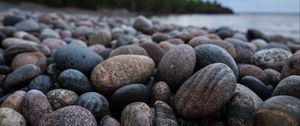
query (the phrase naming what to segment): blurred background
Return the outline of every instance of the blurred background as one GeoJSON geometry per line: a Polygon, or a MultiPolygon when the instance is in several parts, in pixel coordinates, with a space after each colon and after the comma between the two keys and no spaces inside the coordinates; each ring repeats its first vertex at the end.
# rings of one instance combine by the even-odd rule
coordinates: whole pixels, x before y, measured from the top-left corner
{"type": "Polygon", "coordinates": [[[171,23],[185,26],[189,26],[189,25],[212,28],[227,27],[244,32],[250,28],[258,29],[268,35],[275,35],[279,34],[300,41],[300,5],[299,0],[7,0],[3,1],[0,1],[0,11],[4,11],[13,8],[23,9],[25,10],[58,12],[92,14],[111,16],[116,16],[127,17],[141,15],[145,15],[149,17],[153,20],[165,23],[171,23]]]}

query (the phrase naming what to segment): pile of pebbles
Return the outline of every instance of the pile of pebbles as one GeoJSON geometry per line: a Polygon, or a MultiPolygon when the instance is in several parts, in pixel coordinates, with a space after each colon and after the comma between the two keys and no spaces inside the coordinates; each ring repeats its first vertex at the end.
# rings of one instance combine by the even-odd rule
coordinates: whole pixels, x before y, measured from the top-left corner
{"type": "Polygon", "coordinates": [[[52,13],[30,12],[14,10],[4,15],[0,29],[0,120],[0,126],[69,126],[73,125],[82,126],[201,126],[300,126],[300,43],[294,40],[279,35],[267,36],[255,29],[250,29],[245,33],[223,27],[216,29],[212,29],[189,26],[185,27],[153,21],[143,16],[131,18],[124,18],[52,13]]]}

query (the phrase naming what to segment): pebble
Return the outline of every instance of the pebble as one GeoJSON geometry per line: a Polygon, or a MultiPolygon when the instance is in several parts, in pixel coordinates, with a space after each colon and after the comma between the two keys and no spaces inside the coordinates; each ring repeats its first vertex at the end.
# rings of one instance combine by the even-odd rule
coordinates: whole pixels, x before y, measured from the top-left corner
{"type": "Polygon", "coordinates": [[[232,38],[229,38],[225,39],[225,41],[232,44],[235,48],[236,52],[236,56],[235,60],[238,62],[243,63],[250,63],[251,59],[251,57],[255,52],[255,45],[254,45],[250,43],[244,42],[244,41],[232,38]]]}
{"type": "Polygon", "coordinates": [[[23,20],[15,24],[14,27],[20,31],[32,32],[35,31],[40,31],[40,27],[39,23],[34,20],[30,19],[26,19],[28,20],[23,20]]]}
{"type": "Polygon", "coordinates": [[[110,106],[113,113],[116,117],[119,117],[121,114],[123,109],[129,104],[135,102],[140,102],[149,103],[150,99],[150,91],[147,86],[146,86],[142,84],[130,84],[120,88],[113,93],[109,100],[110,102],[110,106]]]}
{"type": "Polygon", "coordinates": [[[14,110],[9,108],[0,108],[0,118],[1,116],[0,125],[3,126],[26,126],[26,121],[22,115],[14,110]]]}
{"type": "Polygon", "coordinates": [[[169,99],[171,95],[171,91],[169,87],[165,82],[161,81],[160,81],[156,83],[155,83],[152,88],[152,101],[153,103],[158,100],[165,101],[163,102],[169,103],[169,99]]]}
{"type": "Polygon", "coordinates": [[[275,96],[268,99],[263,103],[261,105],[256,111],[255,114],[255,125],[258,126],[271,126],[269,125],[276,126],[296,126],[300,124],[300,100],[297,98],[291,96],[281,95],[279,96],[275,96]]]}
{"type": "Polygon", "coordinates": [[[16,45],[22,45],[20,44],[25,45],[36,46],[39,44],[37,43],[32,41],[19,39],[17,38],[7,38],[2,41],[2,45],[5,49],[6,48],[16,45]]]}
{"type": "Polygon", "coordinates": [[[47,28],[42,30],[40,36],[39,34],[39,38],[41,38],[43,40],[49,38],[60,38],[60,35],[58,33],[51,29],[47,28]]]}
{"type": "Polygon", "coordinates": [[[54,60],[57,65],[62,69],[75,69],[85,74],[89,74],[97,64],[98,64],[103,61],[102,57],[91,51],[89,49],[76,44],[70,44],[58,49],[57,49],[53,55],[54,60]]]}
{"type": "Polygon", "coordinates": [[[119,55],[141,55],[148,56],[148,55],[145,49],[139,46],[133,45],[124,45],[126,46],[122,46],[115,49],[111,51],[111,52],[109,56],[110,57],[116,56],[119,55]]]}
{"type": "Polygon", "coordinates": [[[258,39],[262,39],[266,41],[268,41],[268,40],[267,36],[260,31],[255,29],[248,29],[247,32],[247,36],[248,40],[258,39]]]}
{"type": "Polygon", "coordinates": [[[255,52],[252,57],[252,63],[262,68],[271,68],[276,70],[280,70],[287,61],[290,56],[292,56],[293,55],[289,52],[285,50],[277,48],[273,48],[275,49],[265,49],[255,52]]]}
{"type": "Polygon", "coordinates": [[[120,56],[116,56],[109,58],[101,63],[95,67],[91,74],[91,75],[90,79],[94,87],[99,91],[104,94],[111,94],[119,88],[126,85],[134,83],[142,83],[146,81],[150,76],[154,68],[155,64],[152,59],[146,56],[136,55],[118,55],[120,56]]]}
{"type": "Polygon", "coordinates": [[[166,82],[172,90],[176,91],[187,78],[193,73],[196,63],[196,57],[194,49],[190,46],[189,45],[181,44],[182,45],[177,45],[172,48],[167,52],[165,54],[162,58],[158,65],[157,70],[157,78],[158,80],[166,82]]]}
{"type": "Polygon", "coordinates": [[[31,80],[31,82],[29,84],[28,88],[29,90],[34,89],[38,90],[44,93],[45,94],[46,94],[51,90],[54,88],[54,84],[53,79],[52,79],[47,75],[40,75],[31,80]]]}
{"type": "Polygon", "coordinates": [[[148,55],[155,63],[156,67],[157,67],[161,59],[164,55],[165,53],[163,49],[157,44],[153,43],[142,43],[140,46],[145,49],[148,55]]]}
{"type": "Polygon", "coordinates": [[[178,126],[178,124],[176,120],[177,120],[174,113],[172,109],[169,105],[162,101],[156,101],[154,104],[155,114],[155,118],[154,125],[157,126],[178,126]]]}
{"type": "Polygon", "coordinates": [[[135,102],[126,106],[123,111],[121,117],[121,125],[124,126],[152,126],[153,124],[154,116],[153,112],[152,112],[150,107],[146,104],[142,102],[135,102]]]}
{"type": "Polygon", "coordinates": [[[133,25],[133,27],[137,30],[145,32],[151,30],[153,27],[152,21],[143,16],[138,16],[134,22],[133,25]]]}
{"type": "Polygon", "coordinates": [[[79,126],[97,126],[97,122],[90,111],[84,108],[79,106],[72,105],[70,106],[64,107],[57,110],[45,116],[40,122],[40,126],[68,126],[72,125],[79,126]]]}
{"type": "Polygon", "coordinates": [[[263,100],[267,99],[271,96],[272,92],[272,90],[271,90],[262,82],[256,78],[252,76],[243,76],[245,77],[241,78],[241,84],[242,84],[250,89],[254,92],[263,100]]]}
{"type": "Polygon", "coordinates": [[[300,68],[299,66],[300,62],[299,58],[300,60],[300,53],[299,51],[295,53],[291,56],[292,57],[287,58],[287,60],[285,64],[284,64],[282,69],[281,72],[281,78],[284,78],[291,75],[300,75],[300,68]]]}
{"type": "Polygon", "coordinates": [[[264,71],[268,77],[269,85],[270,83],[273,87],[277,87],[276,86],[279,82],[281,79],[281,73],[280,73],[277,71],[273,69],[269,68],[267,69],[264,70],[264,71]]]}
{"type": "Polygon", "coordinates": [[[162,33],[156,32],[158,33],[154,33],[152,36],[152,40],[158,43],[162,41],[165,41],[171,38],[171,36],[167,34],[163,33],[162,33]]]}
{"type": "Polygon", "coordinates": [[[63,88],[68,89],[74,91],[79,94],[85,93],[86,92],[93,91],[93,87],[89,80],[88,79],[84,74],[77,70],[73,69],[67,69],[63,71],[62,71],[59,76],[57,80],[57,83],[63,88]]]}
{"type": "Polygon", "coordinates": [[[64,89],[56,89],[49,91],[46,95],[46,96],[49,102],[52,106],[52,107],[54,110],[67,106],[72,105],[77,100],[78,96],[76,93],[70,90],[64,89]]]}
{"type": "Polygon", "coordinates": [[[41,71],[39,67],[32,64],[26,64],[13,71],[12,73],[8,74],[4,82],[3,87],[5,92],[11,91],[17,88],[21,88],[22,86],[26,86],[32,79],[41,74],[41,71]]]}
{"type": "Polygon", "coordinates": [[[223,63],[229,66],[234,73],[237,79],[239,76],[239,72],[238,67],[233,58],[226,50],[216,45],[208,44],[203,44],[205,45],[200,45],[196,47],[195,48],[197,62],[195,70],[197,71],[198,70],[210,64],[215,63],[223,63]]]}
{"type": "Polygon", "coordinates": [[[89,40],[88,45],[100,44],[106,46],[110,46],[111,44],[112,39],[112,35],[110,31],[106,30],[101,30],[99,31],[94,33],[89,36],[89,40]]]}
{"type": "Polygon", "coordinates": [[[165,51],[163,52],[168,52],[171,48],[175,46],[176,45],[169,43],[171,42],[165,41],[159,43],[160,48],[161,48],[165,51]]]}
{"type": "Polygon", "coordinates": [[[269,76],[260,68],[254,65],[248,64],[239,64],[238,67],[240,76],[239,74],[239,77],[240,79],[243,78],[243,77],[248,75],[253,76],[261,81],[266,84],[268,84],[269,80],[269,76]]]}
{"type": "Polygon", "coordinates": [[[39,126],[41,125],[40,120],[41,120],[46,116],[53,111],[49,102],[47,99],[47,97],[41,92],[37,90],[31,90],[27,92],[24,98],[24,101],[23,106],[24,104],[23,110],[24,116],[28,124],[28,125],[35,126],[39,126]]]}
{"type": "Polygon", "coordinates": [[[58,49],[66,45],[66,41],[65,43],[63,40],[55,38],[48,38],[44,40],[43,40],[42,44],[47,46],[51,51],[52,53],[56,51],[58,49]]]}
{"type": "Polygon", "coordinates": [[[29,64],[33,64],[37,66],[42,70],[40,71],[45,71],[47,66],[46,56],[43,53],[39,52],[28,52],[24,53],[21,53],[17,55],[16,55],[11,64],[11,66],[14,70],[24,65],[29,64]]]}
{"type": "Polygon", "coordinates": [[[249,96],[253,102],[254,103],[255,111],[263,102],[263,101],[257,94],[247,87],[241,84],[237,84],[236,87],[235,94],[237,94],[237,93],[244,96],[249,96]]]}
{"type": "Polygon", "coordinates": [[[11,63],[15,56],[17,56],[19,54],[27,52],[35,52],[39,51],[39,48],[36,46],[29,45],[23,44],[19,44],[21,45],[15,45],[5,49],[4,53],[3,54],[5,60],[8,64],[12,64],[11,63]]]}
{"type": "Polygon", "coordinates": [[[17,29],[16,28],[11,26],[6,26],[8,27],[4,27],[0,28],[0,31],[7,37],[12,37],[15,32],[17,32],[17,29]]]}
{"type": "Polygon", "coordinates": [[[300,76],[296,75],[292,75],[290,76],[289,76],[281,80],[277,86],[275,88],[272,94],[272,96],[283,95],[287,95],[296,97],[300,99],[300,76]]]}
{"type": "Polygon", "coordinates": [[[6,108],[4,107],[10,108],[20,113],[24,112],[23,111],[23,103],[24,97],[26,93],[27,92],[21,91],[17,91],[7,97],[2,103],[1,106],[1,108],[6,108]]]}
{"type": "Polygon", "coordinates": [[[18,23],[24,20],[24,18],[17,16],[12,15],[8,15],[3,18],[3,22],[2,22],[4,26],[13,26],[18,23]]]}
{"type": "Polygon", "coordinates": [[[188,118],[196,118],[209,115],[221,109],[226,103],[234,94],[234,91],[236,87],[236,79],[234,74],[232,70],[226,65],[222,63],[215,63],[205,67],[194,74],[190,78],[184,82],[175,95],[175,107],[177,112],[181,115],[188,118]]]}
{"type": "Polygon", "coordinates": [[[93,114],[96,119],[100,119],[104,116],[109,113],[109,104],[106,98],[102,95],[96,92],[88,92],[79,96],[77,100],[76,100],[74,104],[80,106],[81,106],[87,109],[93,114]]]}
{"type": "Polygon", "coordinates": [[[98,124],[98,126],[121,126],[120,122],[119,121],[115,119],[110,116],[107,115],[103,117],[98,124]]]}

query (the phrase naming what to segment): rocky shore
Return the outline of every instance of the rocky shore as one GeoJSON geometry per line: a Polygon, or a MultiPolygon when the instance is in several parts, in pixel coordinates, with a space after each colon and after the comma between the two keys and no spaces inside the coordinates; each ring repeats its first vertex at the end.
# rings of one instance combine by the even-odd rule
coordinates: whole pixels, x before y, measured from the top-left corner
{"type": "Polygon", "coordinates": [[[294,41],[283,36],[266,36],[260,31],[251,28],[245,33],[225,27],[214,29],[195,27],[191,26],[185,27],[153,21],[143,16],[126,18],[119,17],[93,16],[78,14],[48,13],[33,11],[24,11],[15,9],[1,16],[0,34],[0,126],[7,126],[94,126],[217,126],[300,126],[300,43],[294,41]]]}

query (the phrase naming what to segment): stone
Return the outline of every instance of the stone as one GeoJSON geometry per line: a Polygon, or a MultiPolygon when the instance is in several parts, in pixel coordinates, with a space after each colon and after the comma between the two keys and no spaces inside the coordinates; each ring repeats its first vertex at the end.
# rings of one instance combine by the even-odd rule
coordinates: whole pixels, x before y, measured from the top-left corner
{"type": "Polygon", "coordinates": [[[153,125],[154,115],[149,106],[146,104],[142,102],[135,102],[126,106],[123,111],[121,117],[121,125],[124,126],[151,126],[153,125]]]}
{"type": "Polygon", "coordinates": [[[38,90],[44,93],[45,94],[46,94],[51,90],[54,88],[54,84],[53,79],[52,79],[47,75],[40,75],[31,80],[31,82],[29,84],[28,88],[29,90],[33,89],[38,90]]]}
{"type": "Polygon", "coordinates": [[[24,18],[18,16],[12,15],[6,15],[3,19],[2,23],[3,23],[4,26],[13,26],[18,23],[24,20],[24,18]]]}
{"type": "Polygon", "coordinates": [[[181,115],[188,118],[198,118],[202,116],[207,116],[212,114],[216,112],[225,106],[227,102],[234,94],[236,86],[236,79],[234,74],[232,70],[226,64],[220,63],[215,63],[205,67],[194,74],[183,83],[176,93],[174,99],[176,111],[181,115]]]}
{"type": "Polygon", "coordinates": [[[203,44],[205,45],[200,45],[195,48],[197,63],[196,61],[196,66],[195,71],[196,71],[210,64],[215,63],[223,63],[229,66],[232,70],[237,78],[239,77],[239,72],[238,67],[233,58],[226,50],[216,45],[208,44],[203,44]]]}
{"type": "Polygon", "coordinates": [[[226,39],[225,40],[225,41],[232,44],[235,48],[236,52],[236,56],[235,60],[240,63],[250,63],[251,59],[251,57],[255,52],[255,50],[256,46],[254,44],[242,41],[242,40],[232,38],[228,38],[226,39]]]}
{"type": "Polygon", "coordinates": [[[275,49],[265,49],[258,51],[254,53],[251,59],[253,64],[254,64],[261,67],[262,68],[271,68],[277,70],[281,70],[284,64],[286,64],[289,57],[293,55],[289,52],[285,50],[277,48],[273,48],[275,49]]]}
{"type": "Polygon", "coordinates": [[[41,74],[41,71],[39,67],[32,64],[28,64],[24,65],[15,70],[7,76],[4,82],[3,87],[5,92],[8,92],[18,88],[20,88],[27,85],[32,79],[41,74]]]}
{"type": "Polygon", "coordinates": [[[250,89],[258,95],[262,100],[266,100],[267,99],[271,96],[272,92],[272,90],[271,90],[262,82],[256,78],[252,76],[245,76],[240,80],[241,84],[242,84],[250,89]]]}
{"type": "Polygon", "coordinates": [[[290,57],[288,58],[286,63],[284,65],[281,71],[281,78],[284,78],[290,75],[300,75],[300,68],[299,66],[300,62],[299,58],[300,60],[300,53],[299,51],[295,53],[290,57]]]}
{"type": "Polygon", "coordinates": [[[11,67],[14,69],[16,69],[24,65],[29,64],[33,64],[39,67],[40,67],[41,71],[45,71],[47,66],[46,56],[43,53],[39,52],[24,52],[26,53],[21,53],[15,56],[15,57],[12,62],[11,67]]]}
{"type": "Polygon", "coordinates": [[[110,57],[111,57],[119,55],[141,55],[148,56],[148,55],[145,49],[139,46],[133,45],[124,45],[126,46],[122,46],[115,49],[111,51],[109,58],[110,57]]]}
{"type": "Polygon", "coordinates": [[[14,45],[6,49],[5,50],[3,54],[5,61],[9,64],[11,64],[12,60],[13,62],[14,57],[18,55],[19,54],[27,52],[36,52],[40,51],[38,47],[36,46],[29,45],[23,44],[17,45],[19,44],[15,45],[14,45]]]}
{"type": "Polygon", "coordinates": [[[77,100],[78,96],[75,92],[70,90],[64,89],[56,89],[49,91],[46,96],[49,102],[52,106],[53,109],[55,110],[63,107],[72,105],[77,100]]]}
{"type": "Polygon", "coordinates": [[[141,47],[145,49],[149,57],[154,61],[156,66],[158,66],[159,63],[161,59],[165,53],[163,49],[156,44],[154,43],[144,43],[140,44],[141,47]]]}
{"type": "Polygon", "coordinates": [[[117,120],[107,115],[103,117],[98,124],[98,126],[121,126],[120,122],[117,120]]]}
{"type": "Polygon", "coordinates": [[[176,91],[187,78],[193,73],[196,63],[196,57],[194,49],[191,46],[182,44],[181,45],[177,45],[172,48],[167,52],[165,54],[162,58],[158,65],[157,70],[157,78],[158,80],[166,82],[172,90],[176,91]]]}
{"type": "Polygon", "coordinates": [[[272,94],[272,96],[282,95],[286,95],[293,96],[300,99],[300,76],[296,75],[292,75],[290,76],[289,76],[281,80],[277,86],[275,88],[272,94]]]}
{"type": "Polygon", "coordinates": [[[269,80],[269,76],[260,68],[254,65],[248,64],[239,64],[238,67],[240,76],[239,74],[239,77],[240,79],[243,78],[243,77],[248,75],[253,76],[261,81],[266,84],[268,84],[269,80]]]}
{"type": "Polygon", "coordinates": [[[74,104],[80,106],[81,106],[87,109],[93,114],[96,119],[100,119],[104,116],[109,113],[109,104],[106,98],[102,95],[96,92],[88,92],[79,96],[77,100],[76,100],[74,104]]]}
{"type": "Polygon", "coordinates": [[[281,73],[280,73],[277,71],[273,69],[269,68],[267,69],[264,70],[264,71],[268,77],[268,80],[270,81],[268,81],[270,85],[272,85],[273,87],[277,87],[276,86],[279,82],[281,79],[281,73]]]}
{"type": "Polygon", "coordinates": [[[152,21],[143,16],[138,16],[135,20],[133,24],[133,26],[136,30],[141,31],[147,31],[152,29],[153,27],[152,21]]]}
{"type": "Polygon", "coordinates": [[[169,99],[171,95],[171,91],[169,87],[165,82],[161,81],[160,81],[156,83],[155,83],[152,88],[152,101],[153,103],[158,100],[164,101],[164,102],[168,103],[169,101],[169,99]]]}
{"type": "Polygon", "coordinates": [[[172,109],[169,105],[162,101],[159,100],[154,103],[155,113],[155,118],[154,125],[157,126],[178,126],[178,124],[176,120],[177,120],[174,113],[172,109]]]}
{"type": "Polygon", "coordinates": [[[26,121],[22,115],[16,111],[12,109],[8,108],[0,108],[0,125],[3,126],[26,126],[26,121]]]}
{"type": "Polygon", "coordinates": [[[103,61],[102,57],[91,51],[89,49],[76,44],[70,44],[58,49],[57,50],[53,55],[54,60],[57,65],[62,69],[75,69],[85,74],[89,74],[97,64],[98,64],[103,61]]]}
{"type": "Polygon", "coordinates": [[[118,55],[120,56],[115,56],[108,59],[104,61],[95,67],[91,74],[91,75],[90,79],[94,87],[99,91],[104,94],[111,94],[119,88],[126,85],[134,83],[142,83],[146,81],[150,76],[153,70],[155,65],[152,59],[146,56],[136,55],[118,55]]]}
{"type": "Polygon", "coordinates": [[[6,108],[4,107],[10,108],[20,113],[24,112],[23,111],[23,103],[24,97],[26,93],[27,92],[21,91],[17,91],[15,92],[10,95],[2,102],[1,107],[2,108],[6,108]]]}
{"type": "Polygon", "coordinates": [[[247,32],[247,36],[248,40],[258,39],[262,39],[266,41],[268,41],[268,40],[267,36],[260,31],[255,29],[248,29],[247,32]]]}
{"type": "Polygon", "coordinates": [[[34,20],[30,19],[26,19],[26,20],[21,21],[15,24],[14,27],[20,31],[32,32],[35,31],[40,31],[40,27],[39,23],[34,20]]]}
{"type": "Polygon", "coordinates": [[[105,46],[109,46],[111,45],[112,37],[111,32],[108,30],[101,30],[99,31],[98,31],[94,33],[89,36],[89,40],[88,45],[100,44],[105,46]]]}
{"type": "Polygon", "coordinates": [[[48,38],[44,40],[43,40],[42,44],[47,46],[51,51],[52,52],[54,52],[58,49],[66,45],[66,42],[60,39],[54,38],[48,38]]]}
{"type": "Polygon", "coordinates": [[[61,108],[49,114],[44,118],[40,121],[40,126],[68,126],[72,125],[81,126],[97,126],[97,122],[90,111],[82,107],[73,105],[71,106],[69,106],[61,108]]]}
{"type": "Polygon", "coordinates": [[[47,99],[47,97],[41,92],[37,90],[31,90],[27,92],[25,96],[23,106],[24,104],[23,113],[25,114],[23,114],[28,124],[28,125],[35,126],[39,126],[41,125],[40,120],[41,120],[46,116],[53,111],[49,102],[47,99]]]}
{"type": "Polygon", "coordinates": [[[255,93],[250,89],[247,87],[241,84],[237,84],[235,92],[236,95],[237,93],[242,95],[245,96],[249,96],[254,104],[255,110],[263,103],[263,100],[255,93]]]}
{"type": "Polygon", "coordinates": [[[73,69],[67,69],[63,71],[62,71],[59,76],[57,80],[57,83],[63,88],[68,89],[74,91],[79,94],[82,94],[86,92],[93,91],[93,87],[89,80],[88,79],[84,74],[77,70],[73,69]]]}
{"type": "Polygon", "coordinates": [[[5,49],[6,48],[16,45],[22,45],[20,44],[25,45],[36,46],[39,44],[37,43],[32,41],[24,40],[16,38],[7,38],[2,41],[2,45],[5,49]]]}

